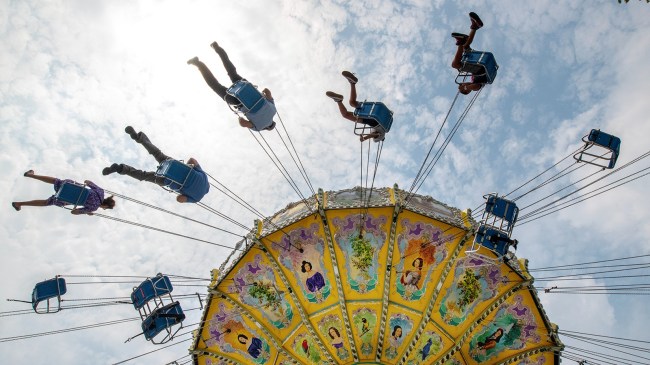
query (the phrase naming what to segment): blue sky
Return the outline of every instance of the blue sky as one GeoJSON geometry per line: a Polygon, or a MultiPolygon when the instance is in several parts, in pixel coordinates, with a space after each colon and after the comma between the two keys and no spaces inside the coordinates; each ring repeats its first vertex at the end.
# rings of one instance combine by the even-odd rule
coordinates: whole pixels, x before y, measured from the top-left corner
{"type": "MultiPolygon", "coordinates": [[[[153,275],[158,272],[205,277],[227,257],[228,250],[92,217],[72,217],[66,210],[26,208],[16,214],[10,201],[47,198],[52,188],[21,176],[29,167],[43,174],[96,182],[100,186],[228,229],[242,231],[192,205],[178,205],[171,195],[152,185],[119,176],[101,176],[101,169],[115,161],[152,169],[156,163],[122,131],[127,124],[144,131],[168,154],[183,160],[195,156],[207,171],[268,216],[298,198],[254,140],[185,60],[198,55],[221,81],[228,78],[209,44],[216,39],[227,51],[242,76],[273,91],[277,107],[314,185],[332,191],[359,185],[359,142],[352,134],[352,124],[341,118],[335,104],[323,94],[329,89],[349,96],[349,86],[339,72],[346,69],[357,73],[359,99],[382,100],[396,113],[392,129],[387,136],[375,185],[409,187],[456,93],[450,62],[455,48],[450,32],[469,32],[468,11],[478,12],[486,26],[478,32],[472,47],[494,52],[501,69],[495,83],[484,90],[420,192],[459,208],[476,208],[485,192],[508,192],[580,146],[580,138],[595,127],[622,138],[620,165],[648,150],[650,57],[650,7],[645,2],[469,1],[304,1],[6,1],[0,7],[0,157],[2,198],[0,244],[0,312],[26,308],[5,298],[28,299],[34,284],[57,274],[116,275],[153,275]]],[[[648,254],[650,250],[649,200],[643,179],[553,215],[514,229],[520,242],[517,256],[528,258],[533,268],[648,254]]],[[[122,344],[139,330],[136,321],[121,325],[0,344],[0,352],[7,363],[85,363],[88,358],[107,364],[156,349],[141,338],[122,344]]],[[[540,295],[550,319],[564,329],[647,340],[648,311],[642,296],[540,295]]],[[[130,306],[64,312],[47,316],[32,315],[0,318],[0,338],[136,316],[130,306]]],[[[178,220],[129,202],[119,201],[113,215],[233,246],[237,237],[178,220]]],[[[71,285],[69,298],[128,296],[133,284],[71,285]]],[[[250,227],[254,217],[214,190],[204,201],[250,227]]],[[[187,354],[183,344],[144,357],[138,363],[166,363],[187,354]]],[[[288,159],[274,133],[268,138],[284,159],[288,159]]],[[[557,188],[587,175],[579,172],[558,183],[557,188]]],[[[586,278],[581,285],[602,284],[602,279],[586,278]]],[[[189,312],[188,324],[198,321],[199,311],[189,312]]]]}

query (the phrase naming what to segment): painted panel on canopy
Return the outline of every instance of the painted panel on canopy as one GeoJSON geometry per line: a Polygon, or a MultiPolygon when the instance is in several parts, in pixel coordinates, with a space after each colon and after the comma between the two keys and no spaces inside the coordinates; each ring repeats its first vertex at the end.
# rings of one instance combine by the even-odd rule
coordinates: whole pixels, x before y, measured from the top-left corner
{"type": "Polygon", "coordinates": [[[428,322],[416,345],[412,350],[406,362],[407,365],[432,364],[438,360],[440,356],[446,353],[454,345],[454,341],[438,328],[432,322],[428,322]]]}
{"type": "Polygon", "coordinates": [[[280,353],[274,364],[275,365],[295,365],[294,359],[293,359],[288,356],[286,356],[281,353],[280,353]]]}
{"type": "Polygon", "coordinates": [[[388,310],[386,324],[384,330],[384,342],[382,347],[383,351],[381,357],[382,361],[388,364],[394,364],[398,363],[407,347],[411,343],[412,339],[420,320],[420,315],[405,308],[391,305],[388,310]]]}
{"type": "Polygon", "coordinates": [[[320,348],[313,338],[308,332],[304,326],[301,326],[283,344],[283,348],[304,364],[312,364],[319,365],[327,362],[328,358],[321,352],[320,348]]]}
{"type": "Polygon", "coordinates": [[[506,264],[489,260],[483,257],[471,255],[467,256],[465,252],[471,245],[471,238],[460,253],[442,287],[432,314],[432,319],[453,337],[458,338],[473,322],[473,318],[479,315],[503,294],[516,285],[525,280],[506,264]]]}
{"type": "Polygon", "coordinates": [[[532,355],[523,359],[519,361],[514,362],[513,365],[555,365],[555,358],[554,353],[549,351],[550,352],[544,352],[532,355]]]}
{"type": "Polygon", "coordinates": [[[444,271],[444,267],[449,258],[465,234],[463,230],[412,212],[403,211],[398,218],[392,264],[392,274],[390,280],[390,300],[421,312],[425,310],[440,278],[444,271]]]}
{"type": "Polygon", "coordinates": [[[358,187],[336,191],[329,191],[324,193],[325,203],[325,209],[329,210],[333,209],[360,208],[364,207],[395,206],[395,198],[393,189],[389,188],[374,188],[371,193],[370,189],[365,189],[363,191],[358,187]]]}
{"type": "Polygon", "coordinates": [[[270,332],[277,338],[286,338],[292,330],[296,328],[301,323],[296,306],[284,285],[275,271],[273,264],[261,250],[253,249],[246,254],[219,284],[218,289],[240,304],[270,332]]]}
{"type": "Polygon", "coordinates": [[[351,345],[348,340],[348,333],[344,322],[339,307],[334,308],[310,318],[312,325],[319,335],[321,340],[332,356],[338,364],[346,364],[354,362],[351,349],[351,345]]]}
{"type": "Polygon", "coordinates": [[[230,365],[228,362],[212,357],[208,355],[203,354],[197,357],[197,364],[200,365],[230,365]]]}
{"type": "Polygon", "coordinates": [[[276,357],[277,351],[266,335],[258,328],[256,324],[240,313],[239,309],[235,307],[225,300],[215,296],[211,302],[209,310],[206,316],[206,321],[200,333],[199,349],[201,349],[201,343],[204,343],[209,351],[227,356],[240,362],[250,364],[271,364],[276,357]]]}
{"type": "Polygon", "coordinates": [[[347,302],[347,309],[353,337],[357,351],[360,360],[374,360],[376,356],[376,346],[379,335],[379,329],[380,315],[382,306],[382,302],[367,302],[347,302]]]}
{"type": "Polygon", "coordinates": [[[393,211],[392,207],[386,208],[369,208],[364,225],[361,221],[362,218],[358,209],[332,210],[326,211],[339,267],[339,271],[346,300],[378,300],[382,298],[383,292],[383,286],[386,270],[386,262],[388,250],[388,240],[390,232],[390,224],[393,211]],[[361,225],[363,229],[362,239],[358,239],[361,225]]]}
{"type": "Polygon", "coordinates": [[[303,201],[295,202],[288,205],[271,218],[270,224],[265,225],[264,230],[264,234],[279,229],[280,227],[284,227],[295,222],[306,218],[310,216],[317,216],[317,202],[311,197],[306,200],[307,204],[303,201]]]}
{"type": "Polygon", "coordinates": [[[310,216],[292,225],[261,239],[263,244],[274,258],[278,264],[305,310],[309,314],[338,303],[338,297],[330,253],[326,243],[325,235],[320,220],[315,220],[310,216]]]}
{"type": "Polygon", "coordinates": [[[548,331],[537,306],[532,296],[528,290],[520,290],[510,297],[487,317],[472,333],[462,347],[463,353],[468,354],[467,359],[468,364],[492,363],[499,362],[520,353],[544,346],[549,346],[554,344],[549,340],[548,331]]]}
{"type": "Polygon", "coordinates": [[[463,358],[460,352],[456,352],[451,358],[446,361],[441,364],[443,365],[466,365],[466,363],[463,358]]]}

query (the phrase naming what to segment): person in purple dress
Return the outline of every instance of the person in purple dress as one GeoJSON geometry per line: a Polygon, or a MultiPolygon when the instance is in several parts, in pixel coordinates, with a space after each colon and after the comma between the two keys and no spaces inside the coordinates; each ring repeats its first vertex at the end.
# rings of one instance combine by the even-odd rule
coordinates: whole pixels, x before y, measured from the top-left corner
{"type": "MultiPolygon", "coordinates": [[[[319,272],[315,272],[314,274],[309,277],[306,281],[307,288],[311,292],[316,292],[320,290],[325,286],[325,282],[323,276],[319,272]]],[[[301,268],[301,272],[309,274],[312,270],[312,264],[307,261],[302,261],[301,268]]]]}
{"type": "Polygon", "coordinates": [[[338,352],[340,350],[339,349],[343,348],[343,340],[338,329],[334,327],[330,327],[328,331],[328,333],[332,341],[331,342],[332,346],[337,349],[338,352]]]}
{"type": "MultiPolygon", "coordinates": [[[[85,180],[84,184],[90,188],[87,200],[82,207],[73,209],[71,213],[76,215],[83,214],[92,215],[94,211],[100,208],[105,209],[113,209],[115,205],[115,201],[112,196],[104,199],[104,190],[89,180],[85,180]]],[[[49,206],[51,205],[62,206],[70,204],[59,200],[53,195],[45,200],[36,200],[16,202],[12,202],[12,206],[16,211],[20,211],[23,206],[49,206]]],[[[24,173],[25,177],[35,179],[53,185],[55,192],[59,191],[64,182],[74,183],[74,181],[69,179],[62,180],[57,178],[43,175],[36,175],[33,170],[29,170],[24,173]]]]}

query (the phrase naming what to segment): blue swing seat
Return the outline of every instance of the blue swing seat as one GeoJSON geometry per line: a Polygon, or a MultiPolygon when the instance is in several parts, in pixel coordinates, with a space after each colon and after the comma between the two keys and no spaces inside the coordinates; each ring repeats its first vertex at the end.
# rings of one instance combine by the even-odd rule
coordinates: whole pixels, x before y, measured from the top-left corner
{"type": "Polygon", "coordinates": [[[86,188],[85,185],[74,182],[64,182],[59,189],[55,195],[55,198],[60,201],[76,206],[82,206],[86,203],[90,190],[91,189],[86,188]]]}
{"type": "Polygon", "coordinates": [[[494,194],[487,194],[486,199],[485,211],[490,214],[494,216],[502,219],[506,221],[510,224],[514,224],[517,218],[519,210],[515,203],[511,201],[504,198],[501,198],[494,194]]]}
{"type": "Polygon", "coordinates": [[[32,293],[32,306],[35,312],[40,314],[47,313],[54,313],[61,310],[61,296],[65,294],[67,290],[65,279],[58,276],[52,279],[37,283],[32,293]],[[50,306],[50,299],[57,298],[57,306],[50,306]],[[44,301],[46,301],[46,305],[45,309],[39,308],[39,304],[44,301]]]}
{"type": "Polygon", "coordinates": [[[239,110],[246,115],[248,119],[254,126],[254,130],[259,131],[266,129],[273,124],[273,118],[277,111],[274,104],[268,101],[260,91],[253,85],[249,81],[241,80],[234,83],[231,87],[227,89],[227,94],[236,98],[241,104],[239,110]]]}
{"type": "Polygon", "coordinates": [[[479,245],[485,247],[494,252],[499,256],[503,256],[507,253],[510,246],[511,241],[507,233],[488,227],[484,225],[480,225],[476,233],[474,242],[479,245]]]}
{"type": "Polygon", "coordinates": [[[169,159],[162,162],[156,171],[156,175],[165,177],[166,179],[164,186],[174,191],[179,192],[185,184],[193,169],[191,166],[174,159],[169,159]]]}
{"type": "Polygon", "coordinates": [[[159,273],[155,277],[146,279],[139,286],[134,288],[131,295],[131,299],[135,309],[140,309],[148,302],[152,299],[162,295],[171,293],[173,291],[173,287],[169,278],[165,275],[159,273]]]}
{"type": "Polygon", "coordinates": [[[579,152],[574,155],[574,159],[578,162],[584,162],[604,168],[610,169],[614,168],[618,157],[620,153],[620,147],[621,141],[618,137],[608,134],[597,129],[592,129],[588,135],[583,137],[581,141],[585,142],[585,146],[579,152]],[[587,152],[591,147],[598,146],[605,150],[605,153],[597,153],[587,152]],[[593,160],[586,160],[584,156],[593,157],[593,160]]]}
{"type": "Polygon", "coordinates": [[[175,334],[182,328],[182,322],[185,318],[185,314],[183,312],[179,302],[177,301],[156,309],[147,317],[143,321],[141,327],[146,340],[151,341],[156,344],[160,344],[165,343],[172,339],[175,334]],[[163,339],[156,342],[154,339],[161,331],[166,331],[167,335],[163,339]],[[171,327],[180,324],[180,326],[174,331],[172,331],[171,327]]]}
{"type": "MultiPolygon", "coordinates": [[[[390,130],[393,120],[393,113],[386,105],[381,102],[367,102],[363,101],[353,112],[353,115],[362,119],[370,119],[375,121],[383,128],[386,133],[390,130]]],[[[359,129],[373,128],[363,124],[363,127],[355,127],[355,131],[359,129]]]]}
{"type": "Polygon", "coordinates": [[[482,224],[492,227],[497,230],[505,232],[510,237],[518,216],[519,210],[514,201],[508,200],[499,196],[495,193],[491,193],[483,196],[486,201],[484,210],[481,219],[481,224],[482,224]]]}
{"type": "Polygon", "coordinates": [[[460,72],[456,78],[456,84],[463,83],[468,76],[485,76],[486,84],[492,84],[497,75],[497,71],[499,67],[492,53],[472,50],[464,53],[461,59],[461,67],[458,71],[460,72]]]}

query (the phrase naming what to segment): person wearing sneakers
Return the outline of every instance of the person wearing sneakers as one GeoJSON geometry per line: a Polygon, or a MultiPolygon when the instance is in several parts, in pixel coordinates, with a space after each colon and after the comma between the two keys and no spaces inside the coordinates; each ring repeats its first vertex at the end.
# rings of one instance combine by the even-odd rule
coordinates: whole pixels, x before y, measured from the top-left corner
{"type": "MultiPolygon", "coordinates": [[[[76,208],[70,211],[74,215],[85,214],[92,215],[98,208],[107,209],[113,209],[116,203],[112,196],[104,199],[104,190],[91,181],[86,180],[84,184],[90,188],[87,199],[82,208],[76,208]]],[[[19,202],[12,202],[12,206],[16,211],[20,211],[22,206],[46,206],[55,205],[61,207],[69,203],[58,200],[54,194],[46,200],[35,200],[19,202]]],[[[57,178],[41,175],[36,175],[33,170],[28,170],[23,176],[41,181],[53,185],[55,192],[59,191],[64,182],[73,183],[75,181],[68,179],[62,180],[57,178]]]]}
{"type": "MultiPolygon", "coordinates": [[[[452,68],[459,70],[462,66],[461,60],[464,52],[471,51],[470,46],[474,38],[476,31],[482,27],[483,27],[483,23],[477,14],[471,11],[469,15],[471,22],[469,36],[461,33],[452,33],[452,36],[456,41],[457,50],[451,65],[452,68]]],[[[466,95],[473,91],[478,91],[487,83],[487,79],[485,75],[479,76],[472,76],[471,82],[463,83],[459,84],[458,89],[461,94],[466,95]]]]}
{"type": "MultiPolygon", "coordinates": [[[[229,104],[236,108],[240,108],[241,104],[239,100],[233,96],[227,93],[227,88],[218,82],[218,81],[205,64],[196,57],[194,57],[187,61],[187,64],[196,66],[208,85],[218,96],[229,104]]],[[[271,109],[273,113],[268,113],[259,116],[263,118],[256,118],[255,113],[249,111],[248,117],[255,120],[256,124],[247,119],[242,117],[239,118],[239,124],[243,127],[249,128],[257,131],[266,130],[274,130],[276,123],[272,120],[275,113],[275,108],[273,96],[268,88],[264,88],[262,93],[269,105],[266,109],[271,109]]],[[[213,42],[211,46],[219,56],[227,72],[230,79],[233,84],[240,80],[247,81],[238,74],[236,69],[224,49],[219,46],[217,42],[213,42]]]]}
{"type": "MultiPolygon", "coordinates": [[[[201,200],[209,191],[209,182],[206,174],[201,168],[197,160],[193,158],[189,158],[186,164],[194,166],[184,184],[180,189],[176,200],[180,203],[195,203],[201,200]]],[[[142,181],[147,181],[162,186],[168,185],[171,181],[163,176],[157,176],[155,172],[151,171],[142,171],[128,165],[113,163],[112,165],[103,169],[102,174],[107,175],[114,173],[118,173],[122,175],[127,175],[135,179],[142,181]]],[[[144,132],[140,132],[136,133],[132,126],[126,126],[125,131],[134,140],[145,148],[147,152],[153,156],[159,164],[171,158],[166,155],[152,143],[144,132]]]]}
{"type": "MultiPolygon", "coordinates": [[[[335,93],[331,91],[327,91],[325,95],[333,99],[337,104],[340,112],[343,117],[355,123],[360,123],[368,125],[372,128],[372,132],[368,134],[360,135],[360,141],[363,142],[368,139],[372,138],[374,142],[379,142],[385,139],[385,129],[374,120],[359,118],[355,116],[353,112],[347,110],[343,102],[343,95],[335,93]]],[[[348,71],[343,71],[342,74],[348,81],[351,89],[349,103],[355,109],[360,107],[362,105],[357,100],[356,85],[358,78],[352,73],[348,71]]]]}

